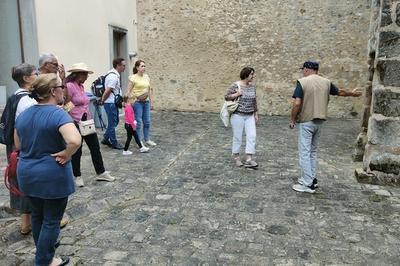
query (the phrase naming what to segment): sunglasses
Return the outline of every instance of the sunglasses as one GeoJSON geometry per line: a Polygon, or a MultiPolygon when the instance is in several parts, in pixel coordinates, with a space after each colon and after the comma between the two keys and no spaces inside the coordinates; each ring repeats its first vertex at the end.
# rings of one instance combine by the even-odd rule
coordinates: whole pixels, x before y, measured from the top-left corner
{"type": "Polygon", "coordinates": [[[58,63],[48,62],[46,62],[56,67],[58,67],[58,63]]]}
{"type": "Polygon", "coordinates": [[[56,88],[60,88],[65,89],[65,86],[63,85],[58,86],[52,87],[55,89],[56,88]]]}

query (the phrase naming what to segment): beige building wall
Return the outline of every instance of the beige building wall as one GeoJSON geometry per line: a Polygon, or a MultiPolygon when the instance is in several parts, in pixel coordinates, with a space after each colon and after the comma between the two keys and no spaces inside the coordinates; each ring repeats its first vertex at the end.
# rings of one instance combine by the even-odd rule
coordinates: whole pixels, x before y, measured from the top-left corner
{"type": "MultiPolygon", "coordinates": [[[[227,87],[238,78],[241,68],[249,65],[255,67],[257,76],[256,82],[260,109],[262,113],[285,115],[289,114],[292,93],[296,82],[302,73],[298,70],[304,60],[313,59],[321,62],[321,74],[333,80],[337,85],[348,87],[362,86],[366,84],[368,74],[366,61],[370,12],[370,1],[360,0],[266,0],[262,1],[246,0],[193,1],[189,0],[137,0],[139,56],[146,61],[148,74],[152,80],[156,98],[155,105],[156,109],[164,109],[218,111],[227,87]]],[[[338,117],[355,115],[360,112],[362,99],[337,99],[332,97],[329,115],[338,117]]]]}
{"type": "MultiPolygon", "coordinates": [[[[137,52],[136,11],[136,1],[130,0],[47,0],[36,0],[37,28],[38,33],[39,53],[50,52],[54,53],[65,66],[66,70],[74,63],[81,62],[85,62],[95,73],[89,77],[85,84],[86,91],[88,90],[92,81],[98,76],[103,74],[112,67],[112,60],[111,56],[112,46],[112,36],[109,25],[118,27],[127,30],[128,53],[137,52]]],[[[130,65],[125,71],[131,72],[130,65]]],[[[128,65],[130,62],[129,58],[126,57],[128,65]]]]}

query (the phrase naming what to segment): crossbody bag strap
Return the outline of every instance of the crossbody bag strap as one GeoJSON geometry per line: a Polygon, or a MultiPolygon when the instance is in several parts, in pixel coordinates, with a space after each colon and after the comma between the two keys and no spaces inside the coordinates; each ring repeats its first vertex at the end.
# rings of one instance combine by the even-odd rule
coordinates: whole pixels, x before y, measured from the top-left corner
{"type": "MultiPolygon", "coordinates": [[[[238,87],[238,91],[242,89],[241,88],[239,81],[237,81],[236,84],[238,87]]],[[[241,95],[235,99],[237,100],[235,101],[239,101],[239,100],[241,96],[241,95]]]]}

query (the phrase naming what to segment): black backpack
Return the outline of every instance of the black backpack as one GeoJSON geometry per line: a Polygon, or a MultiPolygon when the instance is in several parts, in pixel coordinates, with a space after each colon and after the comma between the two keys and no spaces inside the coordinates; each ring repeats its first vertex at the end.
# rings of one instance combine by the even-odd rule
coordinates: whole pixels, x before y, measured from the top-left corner
{"type": "Polygon", "coordinates": [[[0,143],[7,145],[11,145],[14,144],[14,133],[15,117],[18,104],[21,98],[29,94],[25,92],[21,92],[17,94],[14,94],[7,99],[6,105],[1,117],[0,124],[0,143]]]}
{"type": "Polygon", "coordinates": [[[108,75],[112,73],[114,74],[116,73],[111,72],[109,74],[103,75],[99,77],[92,83],[91,88],[93,95],[100,98],[102,97],[105,91],[105,80],[108,75]]]}

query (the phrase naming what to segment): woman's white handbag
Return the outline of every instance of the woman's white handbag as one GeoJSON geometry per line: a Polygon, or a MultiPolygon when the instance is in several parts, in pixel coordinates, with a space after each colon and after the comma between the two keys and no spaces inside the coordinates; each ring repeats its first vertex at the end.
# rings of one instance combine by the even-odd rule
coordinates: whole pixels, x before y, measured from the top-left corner
{"type": "Polygon", "coordinates": [[[229,121],[230,115],[227,108],[227,104],[225,100],[220,111],[220,117],[225,127],[228,127],[229,125],[229,121]]]}
{"type": "MultiPolygon", "coordinates": [[[[232,113],[235,112],[239,105],[239,101],[240,95],[239,97],[235,99],[230,101],[226,101],[227,109],[230,114],[234,114],[232,113]]],[[[241,89],[240,84],[241,83],[237,82],[236,83],[238,87],[238,92],[241,89]]]]}
{"type": "MultiPolygon", "coordinates": [[[[225,100],[221,108],[220,113],[220,117],[226,127],[228,127],[229,123],[229,119],[231,114],[233,114],[233,112],[235,112],[239,105],[239,100],[240,96],[234,100],[228,101],[225,100]]],[[[238,90],[241,88],[239,82],[237,82],[238,90]]]]}
{"type": "Polygon", "coordinates": [[[88,135],[95,134],[96,132],[95,124],[93,119],[91,119],[84,121],[80,121],[78,124],[80,132],[82,136],[86,136],[88,135]]]}
{"type": "Polygon", "coordinates": [[[232,101],[226,101],[227,109],[230,114],[233,114],[237,109],[239,105],[239,101],[238,98],[232,101]]]}

